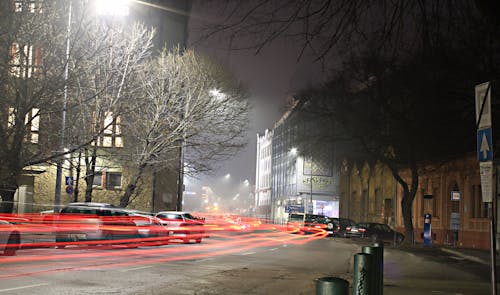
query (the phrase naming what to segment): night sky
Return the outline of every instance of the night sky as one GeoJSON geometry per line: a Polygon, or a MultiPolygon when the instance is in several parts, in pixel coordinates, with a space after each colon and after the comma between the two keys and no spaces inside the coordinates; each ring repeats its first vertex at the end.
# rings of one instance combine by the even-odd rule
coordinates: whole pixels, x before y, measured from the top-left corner
{"type": "MultiPolygon", "coordinates": [[[[215,58],[223,64],[227,66],[249,91],[251,103],[255,106],[250,116],[251,124],[247,133],[248,145],[233,158],[223,163],[210,175],[202,176],[202,183],[216,185],[225,174],[230,173],[234,185],[246,179],[255,185],[256,143],[256,133],[262,135],[266,129],[272,129],[274,122],[278,120],[283,111],[288,94],[293,93],[298,90],[321,81],[325,75],[319,62],[313,62],[311,58],[305,57],[298,59],[299,52],[295,45],[282,40],[277,41],[258,54],[251,50],[241,51],[229,50],[221,44],[227,44],[216,39],[211,39],[202,43],[198,42],[198,30],[202,21],[210,21],[210,11],[200,11],[195,4],[192,11],[189,35],[189,47],[215,58]]],[[[222,187],[218,189],[223,193],[226,188],[222,187]]],[[[192,189],[188,181],[187,190],[192,189]]]]}

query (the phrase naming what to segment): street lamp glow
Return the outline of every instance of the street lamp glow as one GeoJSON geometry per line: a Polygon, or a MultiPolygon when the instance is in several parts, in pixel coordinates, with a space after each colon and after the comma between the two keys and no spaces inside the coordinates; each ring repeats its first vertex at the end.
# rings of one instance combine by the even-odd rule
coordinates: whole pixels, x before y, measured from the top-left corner
{"type": "Polygon", "coordinates": [[[101,1],[96,1],[96,10],[98,15],[106,15],[125,16],[129,14],[129,4],[130,0],[99,0],[101,1]]]}
{"type": "Polygon", "coordinates": [[[231,176],[229,173],[225,175],[225,179],[229,179],[231,176]]]}
{"type": "Polygon", "coordinates": [[[245,186],[249,186],[249,182],[246,178],[246,180],[244,180],[244,184],[245,186]]]}
{"type": "Polygon", "coordinates": [[[227,96],[224,93],[219,90],[215,88],[214,88],[210,90],[209,93],[211,96],[218,100],[222,100],[227,96]]]}
{"type": "Polygon", "coordinates": [[[297,153],[297,148],[292,148],[290,151],[290,152],[292,155],[296,155],[297,153]]]}

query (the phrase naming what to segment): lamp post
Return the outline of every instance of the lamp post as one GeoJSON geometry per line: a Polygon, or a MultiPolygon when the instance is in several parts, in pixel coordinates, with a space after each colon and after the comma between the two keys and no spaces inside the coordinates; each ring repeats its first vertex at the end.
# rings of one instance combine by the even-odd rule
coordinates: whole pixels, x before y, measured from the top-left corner
{"type": "MultiPolygon", "coordinates": [[[[71,1],[69,2],[68,17],[67,31],[66,48],[66,59],[64,73],[64,78],[65,82],[64,86],[63,103],[62,119],[61,126],[61,138],[59,151],[64,151],[65,139],[66,117],[67,108],[68,92],[69,65],[70,53],[70,41],[71,27],[72,5],[71,1]]],[[[57,161],[56,176],[55,192],[54,207],[54,212],[58,212],[59,210],[61,199],[62,168],[64,159],[63,157],[57,161]]]]}

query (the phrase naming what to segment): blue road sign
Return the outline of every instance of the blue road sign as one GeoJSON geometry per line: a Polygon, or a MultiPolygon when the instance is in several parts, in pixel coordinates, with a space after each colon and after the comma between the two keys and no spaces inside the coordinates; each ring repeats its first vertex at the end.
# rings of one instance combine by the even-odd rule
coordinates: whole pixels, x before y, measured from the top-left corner
{"type": "Polygon", "coordinates": [[[68,186],[72,186],[74,182],[73,176],[66,176],[65,179],[65,184],[68,186]]]}
{"type": "Polygon", "coordinates": [[[477,147],[478,159],[481,163],[482,162],[492,161],[493,157],[492,134],[491,127],[489,128],[479,129],[477,132],[477,147]]]}

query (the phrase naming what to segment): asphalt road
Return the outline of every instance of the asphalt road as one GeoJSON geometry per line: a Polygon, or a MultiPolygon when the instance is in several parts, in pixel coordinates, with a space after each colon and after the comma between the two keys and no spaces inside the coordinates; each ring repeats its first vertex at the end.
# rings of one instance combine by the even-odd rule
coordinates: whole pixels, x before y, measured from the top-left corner
{"type": "MultiPolygon", "coordinates": [[[[353,254],[360,252],[361,244],[344,239],[319,238],[275,232],[261,232],[223,236],[215,235],[199,244],[180,244],[130,249],[117,247],[111,249],[95,248],[71,248],[61,249],[49,248],[20,250],[16,257],[0,257],[0,294],[194,294],[315,294],[315,278],[331,276],[352,280],[353,254]]],[[[464,262],[450,254],[438,255],[430,251],[425,252],[386,247],[384,254],[384,294],[491,294],[487,267],[464,262]]]]}

